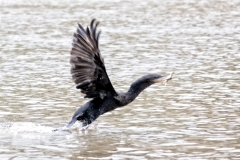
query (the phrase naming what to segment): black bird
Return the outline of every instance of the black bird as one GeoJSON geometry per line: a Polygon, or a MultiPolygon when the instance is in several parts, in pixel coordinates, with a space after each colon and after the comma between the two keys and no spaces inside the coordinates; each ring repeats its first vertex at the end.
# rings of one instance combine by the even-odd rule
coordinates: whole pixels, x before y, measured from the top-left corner
{"type": "Polygon", "coordinates": [[[149,74],[142,77],[136,81],[130,86],[129,90],[125,93],[119,93],[115,91],[107,74],[103,58],[100,52],[99,47],[99,37],[101,32],[96,30],[99,23],[94,19],[90,22],[90,26],[85,29],[79,24],[77,30],[74,34],[74,39],[73,39],[70,62],[71,64],[71,73],[72,77],[77,89],[80,89],[83,94],[85,94],[85,98],[92,98],[92,100],[88,102],[78,109],[74,114],[71,121],[62,129],[67,129],[71,127],[76,121],[81,121],[83,129],[87,129],[89,125],[101,115],[105,113],[126,105],[133,101],[143,90],[153,84],[158,82],[162,82],[166,84],[172,77],[172,73],[168,76],[163,76],[156,74],[149,74]]]}

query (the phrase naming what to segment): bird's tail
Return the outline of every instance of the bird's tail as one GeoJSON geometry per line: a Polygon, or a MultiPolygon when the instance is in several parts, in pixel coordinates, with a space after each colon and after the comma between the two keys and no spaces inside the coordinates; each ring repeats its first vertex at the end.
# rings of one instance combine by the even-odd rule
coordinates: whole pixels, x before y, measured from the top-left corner
{"type": "Polygon", "coordinates": [[[78,119],[74,118],[64,127],[67,129],[69,129],[77,120],[78,119]]]}
{"type": "Polygon", "coordinates": [[[74,118],[65,126],[60,128],[57,128],[53,130],[54,132],[57,131],[65,131],[69,129],[77,120],[78,119],[74,118]]]}

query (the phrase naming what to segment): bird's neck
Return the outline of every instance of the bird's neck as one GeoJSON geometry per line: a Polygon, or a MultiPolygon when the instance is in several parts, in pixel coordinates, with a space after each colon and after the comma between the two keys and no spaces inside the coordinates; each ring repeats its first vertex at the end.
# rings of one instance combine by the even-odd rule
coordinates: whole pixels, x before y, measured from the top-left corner
{"type": "Polygon", "coordinates": [[[136,87],[131,86],[128,91],[127,93],[126,91],[126,95],[130,97],[131,97],[132,101],[133,100],[145,89],[151,85],[151,84],[147,85],[143,85],[135,86],[136,87]]]}
{"type": "Polygon", "coordinates": [[[125,99],[123,100],[124,104],[122,104],[123,106],[128,104],[132,102],[142,91],[148,87],[153,84],[153,83],[142,81],[141,78],[139,79],[132,84],[127,92],[122,95],[124,96],[121,96],[121,99],[125,99]]]}

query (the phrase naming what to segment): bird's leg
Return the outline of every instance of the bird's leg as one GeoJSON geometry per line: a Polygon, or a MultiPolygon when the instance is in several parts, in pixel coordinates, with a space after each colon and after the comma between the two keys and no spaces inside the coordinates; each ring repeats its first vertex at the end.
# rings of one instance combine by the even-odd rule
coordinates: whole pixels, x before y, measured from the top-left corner
{"type": "Polygon", "coordinates": [[[82,120],[82,126],[81,130],[87,130],[89,126],[89,125],[88,121],[84,120],[83,122],[82,120]]]}
{"type": "Polygon", "coordinates": [[[163,83],[166,87],[168,81],[172,79],[172,76],[173,72],[171,72],[170,75],[166,76],[163,81],[163,83]]]}

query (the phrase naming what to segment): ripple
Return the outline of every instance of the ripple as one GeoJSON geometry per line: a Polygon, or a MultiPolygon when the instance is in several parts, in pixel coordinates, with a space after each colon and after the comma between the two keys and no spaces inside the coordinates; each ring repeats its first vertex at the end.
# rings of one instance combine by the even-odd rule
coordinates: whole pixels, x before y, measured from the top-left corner
{"type": "Polygon", "coordinates": [[[2,13],[0,31],[1,35],[0,58],[0,141],[2,145],[0,159],[138,159],[239,159],[239,133],[240,79],[239,75],[240,61],[239,51],[240,25],[238,1],[213,1],[201,0],[197,2],[192,0],[186,1],[141,1],[137,0],[129,1],[85,1],[77,2],[72,0],[59,2],[53,0],[28,2],[20,0],[16,1],[9,0],[2,2],[2,13]],[[76,28],[78,22],[86,26],[94,16],[100,21],[102,33],[100,41],[100,48],[105,60],[107,71],[116,90],[124,92],[128,89],[131,83],[144,74],[157,73],[164,75],[174,71],[174,79],[166,86],[154,85],[147,89],[131,104],[100,117],[88,130],[83,132],[76,129],[69,133],[52,133],[52,128],[64,126],[71,119],[72,115],[77,108],[87,102],[77,90],[71,80],[69,58],[69,51],[71,47],[71,37],[76,28]]]}

